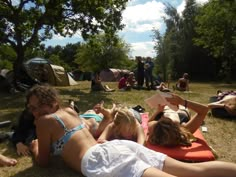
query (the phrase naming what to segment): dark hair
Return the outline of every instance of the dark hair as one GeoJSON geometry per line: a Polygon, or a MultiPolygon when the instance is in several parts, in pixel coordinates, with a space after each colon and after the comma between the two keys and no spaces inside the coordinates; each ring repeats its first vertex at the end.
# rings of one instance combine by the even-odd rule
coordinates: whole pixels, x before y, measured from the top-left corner
{"type": "Polygon", "coordinates": [[[160,120],[164,113],[165,112],[161,112],[157,114],[154,119],[156,121],[160,120]]]}
{"type": "Polygon", "coordinates": [[[40,104],[52,105],[55,101],[56,102],[60,105],[60,99],[59,99],[57,90],[52,87],[48,85],[44,84],[45,85],[36,85],[29,90],[26,96],[26,101],[28,105],[29,101],[29,100],[33,95],[37,97],[39,101],[39,105],[40,104]]]}
{"type": "Polygon", "coordinates": [[[182,127],[177,123],[173,122],[171,119],[167,118],[163,118],[158,121],[158,123],[153,127],[153,131],[152,134],[149,134],[149,141],[151,144],[165,146],[178,146],[176,145],[190,146],[191,144],[190,138],[192,137],[192,134],[183,127],[182,127]]]}
{"type": "Polygon", "coordinates": [[[188,73],[184,73],[183,76],[183,78],[188,79],[189,79],[189,74],[188,73]]]}
{"type": "Polygon", "coordinates": [[[123,77],[127,78],[129,75],[128,73],[124,73],[123,77]]]}

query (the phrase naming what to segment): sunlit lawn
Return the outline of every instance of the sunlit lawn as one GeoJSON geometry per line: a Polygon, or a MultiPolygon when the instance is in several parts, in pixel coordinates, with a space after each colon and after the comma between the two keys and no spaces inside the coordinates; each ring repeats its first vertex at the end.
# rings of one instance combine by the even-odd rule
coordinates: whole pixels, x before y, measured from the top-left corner
{"type": "MultiPolygon", "coordinates": [[[[99,92],[90,92],[90,81],[80,81],[78,86],[64,87],[59,88],[62,100],[66,104],[69,98],[79,102],[78,103],[81,112],[93,107],[98,101],[104,100],[105,106],[110,107],[113,102],[125,104],[131,107],[137,105],[143,106],[150,115],[153,111],[144,103],[144,100],[154,94],[157,91],[139,90],[135,90],[124,92],[116,90],[117,91],[109,93],[99,92]]],[[[212,117],[210,113],[209,113],[205,120],[205,125],[209,131],[203,134],[209,145],[215,149],[218,156],[218,160],[222,160],[236,163],[236,119],[224,119],[212,117]]],[[[3,177],[11,176],[18,177],[46,177],[57,176],[62,177],[77,176],[79,175],[66,167],[63,163],[60,158],[53,158],[50,167],[45,169],[41,168],[33,164],[31,157],[18,157],[10,142],[6,141],[0,143],[0,153],[12,157],[17,158],[19,162],[16,167],[5,167],[0,169],[0,176],[3,177]]],[[[230,85],[217,83],[191,83],[191,92],[187,93],[175,92],[186,99],[190,99],[202,103],[208,103],[210,96],[215,96],[217,89],[226,90],[236,90],[236,83],[230,85]]],[[[0,121],[9,120],[16,124],[17,118],[24,107],[25,98],[24,100],[25,93],[19,93],[12,95],[0,93],[1,98],[0,107],[0,121]]],[[[117,88],[117,83],[106,83],[112,88],[117,88]]],[[[9,131],[10,127],[2,128],[1,131],[9,131]]]]}

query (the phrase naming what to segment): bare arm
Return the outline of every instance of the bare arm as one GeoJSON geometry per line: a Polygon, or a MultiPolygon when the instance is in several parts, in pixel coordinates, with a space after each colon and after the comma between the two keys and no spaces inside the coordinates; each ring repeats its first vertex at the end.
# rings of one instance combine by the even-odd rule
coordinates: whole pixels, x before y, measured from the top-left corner
{"type": "Polygon", "coordinates": [[[155,120],[155,118],[159,113],[163,112],[165,105],[161,105],[159,104],[157,109],[155,113],[149,118],[148,122],[150,122],[154,120],[155,120]]]}
{"type": "Polygon", "coordinates": [[[186,83],[186,91],[187,91],[191,90],[189,88],[189,80],[187,80],[186,83]]]}
{"type": "Polygon", "coordinates": [[[98,135],[102,133],[108,124],[112,122],[113,121],[113,117],[112,112],[113,109],[115,105],[113,105],[113,108],[111,110],[107,109],[105,109],[103,105],[104,104],[103,100],[101,103],[95,105],[93,109],[94,109],[95,113],[98,114],[100,113],[103,114],[104,118],[103,119],[100,123],[98,127],[97,132],[98,135]]]}
{"type": "Polygon", "coordinates": [[[50,153],[50,149],[51,141],[50,134],[47,130],[48,128],[47,124],[48,125],[47,121],[43,119],[40,119],[35,122],[36,124],[36,130],[38,139],[33,141],[31,145],[31,150],[36,161],[40,166],[44,167],[48,166],[49,162],[50,153]]]}
{"type": "Polygon", "coordinates": [[[174,94],[173,93],[171,98],[166,98],[166,100],[170,102],[172,104],[177,105],[181,105],[185,106],[195,112],[195,113],[191,118],[186,124],[181,124],[185,127],[192,133],[193,133],[200,127],[202,123],[205,118],[208,111],[208,107],[205,105],[192,101],[188,100],[184,100],[184,99],[174,94]]]}
{"type": "Polygon", "coordinates": [[[144,131],[142,126],[138,123],[139,124],[137,128],[137,143],[143,145],[145,144],[145,140],[146,140],[144,131]]]}
{"type": "Polygon", "coordinates": [[[109,124],[104,130],[101,134],[98,139],[98,142],[103,142],[107,140],[110,140],[108,139],[112,136],[113,132],[113,128],[114,124],[113,122],[109,124]]]}

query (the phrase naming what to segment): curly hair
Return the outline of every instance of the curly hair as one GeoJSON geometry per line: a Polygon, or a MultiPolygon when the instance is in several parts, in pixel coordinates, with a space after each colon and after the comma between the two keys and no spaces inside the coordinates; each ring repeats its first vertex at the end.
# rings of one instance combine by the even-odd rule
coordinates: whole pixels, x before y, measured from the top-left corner
{"type": "Polygon", "coordinates": [[[158,121],[158,123],[153,127],[153,131],[152,134],[149,135],[149,141],[151,144],[165,146],[176,146],[180,145],[185,146],[191,146],[191,139],[193,136],[187,129],[181,126],[177,123],[173,122],[171,119],[167,118],[163,118],[158,121]]]}
{"type": "Polygon", "coordinates": [[[136,119],[129,109],[125,107],[121,107],[117,108],[114,112],[115,112],[114,120],[113,121],[117,131],[116,130],[117,135],[120,135],[121,133],[122,127],[129,126],[130,133],[134,134],[132,135],[136,134],[136,119]]]}
{"type": "Polygon", "coordinates": [[[59,99],[57,90],[52,87],[48,85],[35,85],[35,86],[31,88],[28,92],[26,96],[26,102],[28,103],[30,98],[34,95],[35,96],[38,98],[40,106],[41,105],[51,105],[56,102],[60,105],[60,99],[59,99]]]}

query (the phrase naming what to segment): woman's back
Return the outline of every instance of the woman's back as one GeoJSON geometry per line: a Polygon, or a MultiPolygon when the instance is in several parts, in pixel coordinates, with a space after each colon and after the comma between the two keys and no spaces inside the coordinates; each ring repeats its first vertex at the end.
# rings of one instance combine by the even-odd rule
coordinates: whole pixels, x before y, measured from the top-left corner
{"type": "Polygon", "coordinates": [[[45,124],[40,124],[43,126],[38,126],[40,130],[41,129],[46,129],[43,131],[49,131],[50,133],[50,138],[51,140],[50,145],[55,144],[57,143],[57,147],[62,148],[61,154],[59,153],[62,157],[63,159],[69,166],[77,171],[80,171],[82,158],[86,151],[91,147],[96,144],[95,140],[89,132],[87,128],[82,126],[82,128],[75,131],[74,131],[68,139],[68,141],[58,141],[59,140],[64,139],[62,138],[66,136],[66,129],[69,132],[76,127],[77,127],[83,124],[83,123],[80,118],[78,118],[77,114],[69,108],[64,108],[66,109],[60,109],[53,114],[46,116],[48,117],[44,123],[45,124]],[[63,122],[63,123],[65,127],[61,126],[63,125],[54,117],[56,117],[63,122]],[[62,143],[58,145],[58,142],[62,143]]]}

